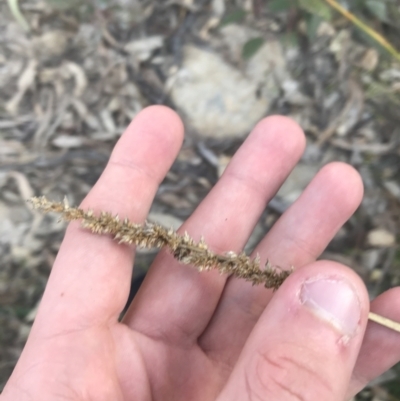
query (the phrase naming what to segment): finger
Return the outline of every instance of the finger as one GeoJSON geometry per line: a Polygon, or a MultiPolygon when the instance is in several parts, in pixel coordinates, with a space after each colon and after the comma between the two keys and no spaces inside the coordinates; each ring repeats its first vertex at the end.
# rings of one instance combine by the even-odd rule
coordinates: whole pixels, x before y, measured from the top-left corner
{"type": "Polygon", "coordinates": [[[258,321],[245,346],[236,366],[218,400],[266,399],[271,400],[319,400],[332,401],[343,400],[346,392],[361,344],[367,318],[369,304],[367,292],[361,280],[353,271],[333,262],[321,261],[305,267],[293,273],[276,293],[258,321]]]}
{"type": "MultiPolygon", "coordinates": [[[[38,318],[44,317],[47,322],[58,329],[56,322],[63,327],[80,324],[88,325],[116,319],[123,308],[129,293],[133,256],[132,247],[118,244],[107,236],[96,236],[80,228],[78,223],[73,223],[69,226],[53,269],[43,299],[38,318]]],[[[131,123],[114,148],[107,166],[98,181],[82,203],[81,207],[85,209],[91,208],[95,211],[108,211],[130,219],[135,222],[141,222],[145,219],[159,184],[170,167],[180,148],[183,136],[183,126],[177,114],[166,107],[154,106],[143,110],[131,123]]]]}
{"type": "MultiPolygon", "coordinates": [[[[266,205],[267,201],[273,196],[302,154],[305,142],[304,135],[298,125],[288,118],[275,116],[267,118],[258,124],[234,157],[220,180],[190,218],[181,228],[180,232],[186,231],[197,241],[202,235],[210,248],[220,254],[229,250],[237,251],[243,247],[266,205]]],[[[148,274],[136,299],[128,312],[125,322],[134,328],[154,337],[167,336],[169,341],[183,342],[196,340],[207,324],[220,297],[226,278],[215,271],[199,274],[196,270],[178,263],[168,253],[164,252],[158,256],[148,274]]]]}
{"type": "MultiPolygon", "coordinates": [[[[351,166],[341,163],[333,163],[322,168],[297,201],[284,213],[271,230],[253,252],[260,255],[262,260],[269,259],[275,265],[288,268],[293,265],[297,268],[314,261],[323,251],[338,230],[348,219],[352,215],[362,199],[362,182],[357,172],[351,166]]],[[[240,279],[230,278],[214,316],[204,335],[200,339],[199,343],[209,356],[215,360],[219,360],[223,365],[233,366],[248,336],[271,297],[271,291],[267,291],[263,286],[254,287],[240,279]],[[234,337],[229,333],[235,333],[234,337]]]]}
{"type": "MultiPolygon", "coordinates": [[[[348,392],[347,400],[352,397],[367,385],[371,381],[385,372],[400,361],[400,333],[391,330],[373,322],[369,322],[361,349],[356,364],[348,392]]],[[[386,292],[375,299],[371,304],[371,311],[396,321],[400,321],[400,287],[396,287],[386,292]]]]}

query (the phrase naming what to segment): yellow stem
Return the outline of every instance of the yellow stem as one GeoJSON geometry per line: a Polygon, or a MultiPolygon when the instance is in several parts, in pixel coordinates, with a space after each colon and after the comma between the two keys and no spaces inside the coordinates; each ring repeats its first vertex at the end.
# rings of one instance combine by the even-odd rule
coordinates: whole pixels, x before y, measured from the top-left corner
{"type": "Polygon", "coordinates": [[[370,312],[368,318],[372,321],[386,327],[398,332],[400,332],[400,323],[396,322],[392,320],[379,315],[372,312],[370,312]]]}
{"type": "Polygon", "coordinates": [[[375,31],[349,11],[339,4],[334,0],[323,0],[326,2],[333,8],[358,27],[369,36],[372,38],[384,48],[395,58],[400,61],[400,54],[393,45],[392,45],[381,35],[375,31]]]}

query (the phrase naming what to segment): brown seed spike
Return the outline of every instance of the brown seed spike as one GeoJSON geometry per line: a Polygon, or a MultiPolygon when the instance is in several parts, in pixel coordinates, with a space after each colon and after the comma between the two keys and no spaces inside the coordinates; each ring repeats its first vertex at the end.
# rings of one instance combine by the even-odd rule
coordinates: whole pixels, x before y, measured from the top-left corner
{"type": "MultiPolygon", "coordinates": [[[[113,216],[107,212],[101,211],[97,217],[92,210],[84,211],[82,209],[70,207],[66,198],[62,202],[52,202],[43,197],[33,197],[29,201],[35,209],[38,209],[45,213],[55,212],[60,213],[61,219],[67,221],[80,220],[83,227],[97,234],[111,234],[114,240],[120,243],[133,244],[147,248],[167,246],[174,257],[183,263],[193,265],[200,271],[216,268],[222,274],[232,274],[237,277],[245,279],[254,285],[263,283],[266,288],[278,289],[294,269],[284,270],[278,267],[274,267],[268,260],[265,264],[263,271],[260,267],[260,258],[258,254],[255,259],[251,259],[243,253],[237,254],[231,251],[223,255],[215,254],[209,250],[203,238],[196,244],[186,231],[183,236],[170,229],[167,229],[159,225],[146,222],[142,225],[131,223],[126,217],[121,223],[118,216],[113,216]]],[[[369,319],[387,327],[400,332],[400,324],[370,312],[369,319]]]]}

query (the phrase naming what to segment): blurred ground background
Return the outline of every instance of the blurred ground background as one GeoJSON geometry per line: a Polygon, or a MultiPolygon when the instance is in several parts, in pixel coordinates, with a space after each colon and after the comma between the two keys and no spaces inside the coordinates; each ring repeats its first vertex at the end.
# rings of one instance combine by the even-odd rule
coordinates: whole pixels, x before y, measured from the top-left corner
{"type": "MultiPolygon", "coordinates": [[[[307,134],[307,149],[299,165],[266,210],[248,244],[249,251],[301,192],[322,165],[337,159],[352,164],[362,175],[366,187],[363,204],[352,219],[341,229],[322,257],[341,261],[356,270],[366,282],[372,298],[400,282],[399,228],[400,224],[400,62],[322,0],[87,0],[28,0],[17,2],[0,0],[0,390],[8,378],[25,342],[50,270],[64,233],[65,224],[57,222],[57,216],[43,216],[31,211],[25,201],[30,196],[44,194],[55,201],[67,196],[71,204],[78,204],[97,180],[117,139],[132,118],[144,107],[151,104],[165,104],[178,110],[185,122],[187,136],[179,157],[159,189],[150,218],[176,228],[186,219],[215,183],[232,156],[258,120],[267,115],[277,113],[288,115],[298,121],[307,134]]],[[[400,4],[398,0],[360,0],[340,2],[372,29],[384,36],[400,50],[400,4]]],[[[357,396],[358,400],[400,400],[397,372],[395,367],[357,396]]],[[[136,261],[135,286],[155,255],[140,250],[136,261]]]]}

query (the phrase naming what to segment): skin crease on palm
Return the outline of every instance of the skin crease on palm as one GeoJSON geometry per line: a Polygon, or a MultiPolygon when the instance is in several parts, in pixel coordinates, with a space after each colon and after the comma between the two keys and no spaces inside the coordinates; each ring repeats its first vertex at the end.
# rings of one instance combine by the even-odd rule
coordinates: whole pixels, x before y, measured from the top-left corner
{"type": "MultiPolygon", "coordinates": [[[[359,206],[363,195],[362,183],[357,172],[351,167],[342,163],[332,163],[322,168],[300,197],[280,218],[255,250],[262,258],[285,268],[295,265],[296,269],[275,294],[261,286],[253,287],[243,280],[221,275],[214,271],[202,273],[178,263],[165,251],[160,252],[122,322],[117,320],[128,298],[134,254],[134,248],[118,244],[108,237],[94,235],[81,229],[78,223],[70,224],[50,276],[31,334],[15,370],[0,397],[0,401],[33,400],[48,401],[69,400],[73,401],[228,400],[344,400],[350,398],[370,381],[400,360],[400,335],[367,320],[368,309],[394,320],[400,320],[400,288],[395,288],[381,295],[370,304],[364,285],[358,276],[348,268],[333,262],[316,260],[338,230],[359,206]]],[[[198,240],[202,235],[214,252],[242,249],[266,206],[300,158],[305,146],[305,137],[298,125],[286,117],[272,116],[259,122],[234,157],[220,180],[181,229],[198,240]]],[[[183,140],[183,124],[172,110],[162,106],[151,106],[140,113],[129,126],[114,149],[104,173],[82,203],[81,207],[114,212],[137,223],[145,220],[158,187],[176,157],[183,140]]]]}

